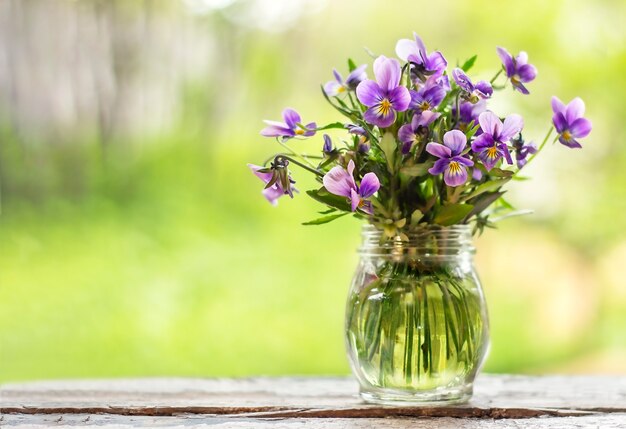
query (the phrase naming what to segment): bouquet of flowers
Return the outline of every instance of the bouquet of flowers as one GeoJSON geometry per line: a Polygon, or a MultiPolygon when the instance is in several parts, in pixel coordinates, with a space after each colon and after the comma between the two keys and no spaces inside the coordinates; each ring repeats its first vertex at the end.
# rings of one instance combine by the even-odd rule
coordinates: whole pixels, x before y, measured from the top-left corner
{"type": "Polygon", "coordinates": [[[584,102],[578,97],[566,105],[556,97],[552,97],[552,124],[539,146],[523,136],[523,118],[517,114],[501,115],[489,110],[488,104],[495,92],[509,87],[524,95],[530,94],[527,86],[538,74],[524,51],[513,57],[505,48],[496,48],[503,65],[490,81],[476,80],[468,75],[477,59],[475,55],[448,73],[448,63],[439,51],[429,53],[417,34],[413,40],[404,39],[397,42],[395,59],[380,55],[373,62],[373,79],[369,79],[364,66],[348,60],[348,75],[345,79],[335,69],[334,79],[322,86],[322,95],[347,121],[318,126],[315,122],[305,123],[294,109],[283,110],[283,122],[268,121],[261,135],[275,138],[283,149],[261,165],[248,165],[264,183],[263,195],[274,205],[281,196],[297,193],[291,169],[294,165],[315,176],[320,186],[305,193],[326,206],[321,217],[305,224],[323,224],[349,214],[370,223],[364,227],[360,261],[347,302],[346,336],[352,367],[361,385],[361,394],[366,400],[383,403],[408,402],[461,402],[470,398],[473,381],[488,351],[488,322],[483,293],[472,262],[471,235],[492,226],[495,219],[516,214],[504,197],[503,185],[520,177],[519,172],[538,155],[551,138],[570,148],[581,148],[579,140],[589,134],[593,125],[584,116],[584,102]],[[342,129],[344,136],[337,140],[324,133],[320,156],[310,156],[290,146],[291,141],[314,137],[319,131],[342,129]]]}
{"type": "Polygon", "coordinates": [[[468,74],[478,57],[474,56],[448,74],[446,58],[438,51],[429,53],[419,36],[415,34],[414,40],[402,39],[397,42],[396,55],[401,60],[380,55],[373,62],[373,79],[369,79],[365,64],[358,66],[348,59],[348,76],[344,79],[337,69],[333,71],[334,79],[322,86],[322,95],[347,121],[318,126],[316,122],[304,123],[296,111],[287,107],[283,112],[283,122],[268,121],[260,135],[275,138],[282,149],[261,166],[249,164],[250,169],[265,183],[263,194],[272,205],[283,195],[293,196],[297,190],[290,170],[293,164],[316,176],[322,187],[305,192],[327,207],[322,217],[304,224],[323,224],[348,214],[367,220],[390,238],[405,239],[408,232],[429,224],[445,226],[473,222],[475,232],[493,225],[489,216],[501,216],[514,209],[504,200],[502,187],[512,179],[522,179],[518,172],[536,157],[556,130],[555,140],[570,148],[581,148],[578,140],[591,133],[591,122],[584,117],[584,102],[578,97],[566,105],[556,97],[552,98],[552,125],[539,146],[523,136],[523,118],[517,114],[502,116],[488,109],[488,101],[494,94],[510,85],[514,91],[529,95],[526,85],[535,79],[537,72],[524,51],[513,57],[505,48],[496,48],[503,66],[490,81],[474,81],[468,74]],[[307,155],[289,146],[292,140],[311,138],[321,131],[340,128],[347,133],[335,141],[324,133],[320,156],[307,155]]]}

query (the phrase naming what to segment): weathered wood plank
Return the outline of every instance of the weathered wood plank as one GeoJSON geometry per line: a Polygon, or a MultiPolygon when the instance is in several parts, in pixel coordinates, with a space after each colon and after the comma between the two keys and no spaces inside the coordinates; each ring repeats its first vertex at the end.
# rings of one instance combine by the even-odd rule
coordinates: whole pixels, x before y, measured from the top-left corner
{"type": "Polygon", "coordinates": [[[500,419],[496,420],[478,419],[436,418],[396,418],[324,419],[278,419],[266,420],[247,418],[210,417],[197,415],[185,415],[174,417],[161,417],[106,415],[87,415],[83,414],[61,415],[8,415],[0,416],[0,426],[15,429],[30,429],[40,427],[73,428],[80,426],[96,426],[103,429],[112,428],[172,428],[243,429],[247,428],[270,429],[282,428],[289,429],[311,428],[338,429],[350,428],[359,429],[373,428],[384,429],[388,428],[407,429],[552,429],[575,428],[598,428],[609,429],[626,427],[626,414],[607,414],[577,417],[558,417],[518,419],[500,419]]]}

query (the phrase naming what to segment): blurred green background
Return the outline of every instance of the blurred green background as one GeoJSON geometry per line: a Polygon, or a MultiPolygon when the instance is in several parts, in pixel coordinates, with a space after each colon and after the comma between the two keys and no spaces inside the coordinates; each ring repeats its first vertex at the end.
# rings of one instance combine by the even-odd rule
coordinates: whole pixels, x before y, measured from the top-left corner
{"type": "MultiPolygon", "coordinates": [[[[300,223],[315,217],[316,203],[302,194],[273,208],[260,196],[261,184],[245,167],[246,162],[260,163],[277,148],[273,140],[260,138],[261,119],[279,119],[283,106],[296,107],[307,121],[340,121],[320,95],[319,84],[331,79],[333,66],[345,72],[345,59],[351,55],[358,63],[370,61],[363,48],[393,56],[396,41],[418,31],[430,49],[441,49],[451,65],[478,53],[473,77],[490,78],[500,65],[494,47],[500,44],[515,53],[525,49],[540,72],[528,98],[508,91],[491,104],[500,113],[520,112],[526,118],[526,137],[542,138],[550,120],[550,96],[556,94],[565,101],[581,96],[595,128],[580,152],[553,145],[527,169],[533,180],[511,184],[508,198],[518,207],[535,209],[534,215],[504,222],[478,239],[477,265],[486,289],[492,325],[492,348],[485,370],[495,372],[626,373],[626,152],[624,96],[626,92],[626,3],[620,0],[527,2],[243,0],[121,1],[6,0],[0,3],[0,172],[2,199],[0,222],[0,381],[51,378],[167,375],[236,376],[263,374],[347,374],[343,342],[344,303],[356,259],[360,225],[348,217],[326,226],[304,227],[300,223]]],[[[309,153],[320,149],[321,135],[296,145],[309,153]]],[[[314,184],[303,172],[295,172],[300,190],[314,184]]]]}

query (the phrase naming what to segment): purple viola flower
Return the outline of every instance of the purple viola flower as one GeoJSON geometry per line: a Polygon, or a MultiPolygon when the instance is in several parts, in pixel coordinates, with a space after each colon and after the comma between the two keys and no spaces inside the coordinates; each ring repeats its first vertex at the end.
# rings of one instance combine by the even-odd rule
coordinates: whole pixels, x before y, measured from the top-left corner
{"type": "Polygon", "coordinates": [[[261,192],[272,205],[277,205],[277,200],[284,195],[288,195],[293,199],[293,192],[298,192],[296,188],[292,186],[295,182],[287,174],[287,179],[289,183],[288,188],[285,188],[282,180],[274,180],[275,172],[268,168],[251,164],[247,164],[251,171],[266,184],[266,188],[261,192]],[[275,182],[271,186],[267,187],[267,186],[271,181],[275,182]]]}
{"type": "Polygon", "coordinates": [[[331,138],[328,134],[324,134],[323,136],[324,142],[323,148],[322,150],[324,154],[329,154],[333,152],[334,150],[331,138]]]}
{"type": "Polygon", "coordinates": [[[428,126],[440,116],[440,113],[437,113],[427,110],[420,113],[414,114],[410,124],[406,124],[400,127],[398,131],[398,138],[403,144],[401,150],[404,155],[409,154],[414,143],[418,141],[420,138],[425,138],[428,134],[428,126]]]}
{"type": "Polygon", "coordinates": [[[364,80],[357,86],[356,93],[358,98],[361,103],[369,108],[364,115],[364,119],[368,122],[381,128],[385,128],[393,124],[396,119],[396,112],[401,112],[407,109],[411,99],[408,89],[400,85],[401,69],[397,60],[388,58],[381,55],[375,61],[373,65],[374,73],[376,80],[364,80]]]}
{"type": "Polygon", "coordinates": [[[447,92],[443,85],[442,85],[435,79],[428,79],[427,81],[418,91],[410,90],[411,97],[411,101],[409,105],[409,108],[418,112],[435,109],[440,104],[445,97],[447,92]]]}
{"type": "Polygon", "coordinates": [[[346,91],[355,90],[359,83],[367,78],[367,75],[365,71],[367,65],[365,64],[358,67],[351,72],[344,81],[341,75],[336,69],[333,70],[333,74],[336,80],[327,82],[324,86],[324,92],[329,96],[336,96],[346,91]]]}
{"type": "Polygon", "coordinates": [[[428,143],[426,147],[427,152],[439,158],[432,167],[428,170],[430,174],[435,175],[443,173],[446,185],[454,187],[464,184],[468,179],[467,168],[473,166],[474,162],[468,158],[461,155],[467,145],[467,139],[464,133],[458,130],[452,130],[445,133],[443,139],[443,145],[438,143],[432,142],[428,143]]]}
{"type": "Polygon", "coordinates": [[[476,103],[480,99],[489,99],[493,93],[493,89],[490,83],[483,80],[474,84],[468,76],[459,68],[455,68],[452,73],[454,79],[457,84],[465,93],[465,98],[476,103]]]}
{"type": "Polygon", "coordinates": [[[346,171],[342,166],[334,166],[323,178],[323,184],[327,191],[335,195],[346,197],[351,201],[351,208],[353,212],[359,209],[369,214],[373,214],[371,202],[366,200],[378,191],[380,184],[379,180],[375,174],[371,172],[364,175],[359,186],[354,179],[354,173],[355,165],[353,160],[350,160],[346,171]]]}
{"type": "Polygon", "coordinates": [[[438,51],[433,52],[429,55],[424,44],[420,37],[414,32],[414,40],[404,39],[399,40],[396,45],[396,53],[398,57],[405,61],[413,63],[412,70],[418,79],[423,81],[427,76],[441,76],[447,67],[447,62],[443,55],[438,51]]]}
{"type": "Polygon", "coordinates": [[[559,99],[555,95],[552,98],[552,107],[554,114],[552,119],[556,130],[559,135],[559,141],[564,145],[571,148],[582,148],[581,144],[576,139],[585,137],[592,131],[592,122],[583,117],[585,109],[585,105],[581,98],[574,98],[567,106],[559,99]]]}
{"type": "Polygon", "coordinates": [[[310,137],[315,134],[317,126],[315,122],[308,123],[305,127],[301,125],[301,117],[296,111],[290,108],[285,108],[282,113],[284,122],[271,121],[267,120],[264,121],[268,126],[261,131],[261,136],[272,137],[279,137],[285,140],[298,136],[310,137]]]}
{"type": "Polygon", "coordinates": [[[483,133],[475,139],[472,145],[472,150],[476,152],[488,171],[492,169],[499,160],[504,156],[509,164],[513,164],[507,143],[516,135],[520,132],[523,127],[523,120],[520,115],[514,114],[507,117],[503,123],[494,113],[487,111],[480,114],[478,119],[483,133]]]}
{"type": "Polygon", "coordinates": [[[507,76],[510,80],[514,88],[523,94],[529,94],[528,90],[523,83],[527,83],[535,79],[537,74],[537,70],[535,66],[528,64],[528,56],[526,52],[522,51],[514,58],[507,50],[501,47],[497,47],[497,53],[503,64],[507,76]]]}

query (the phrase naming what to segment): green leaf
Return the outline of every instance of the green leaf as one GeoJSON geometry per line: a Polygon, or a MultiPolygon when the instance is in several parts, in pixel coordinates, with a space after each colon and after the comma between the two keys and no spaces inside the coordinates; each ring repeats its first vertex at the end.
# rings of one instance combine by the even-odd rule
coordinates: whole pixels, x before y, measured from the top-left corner
{"type": "Polygon", "coordinates": [[[477,55],[475,55],[473,56],[467,60],[465,62],[461,67],[461,68],[464,72],[468,72],[473,66],[477,58],[477,55]]]}
{"type": "Polygon", "coordinates": [[[472,121],[468,126],[468,128],[465,134],[466,136],[467,141],[469,142],[471,139],[476,133],[480,127],[480,125],[478,124],[474,125],[474,121],[472,121]]]}
{"type": "Polygon", "coordinates": [[[345,125],[343,123],[339,122],[335,122],[326,125],[322,127],[318,127],[316,130],[318,131],[330,129],[345,129],[345,125]]]}
{"type": "Polygon", "coordinates": [[[432,167],[434,163],[433,161],[423,163],[415,164],[410,166],[402,167],[399,172],[402,174],[413,177],[417,177],[422,176],[428,173],[428,169],[432,167]]]}
{"type": "Polygon", "coordinates": [[[423,214],[420,210],[416,210],[411,214],[410,223],[412,226],[416,226],[418,225],[420,220],[422,219],[424,215],[423,214]]]}
{"type": "Polygon", "coordinates": [[[319,202],[320,202],[330,207],[338,209],[344,211],[351,211],[351,207],[348,203],[346,198],[331,194],[323,187],[316,190],[310,190],[306,191],[307,195],[319,202]]]}
{"type": "Polygon", "coordinates": [[[379,144],[379,145],[385,156],[389,170],[393,175],[394,171],[395,158],[395,154],[397,147],[396,140],[391,132],[386,132],[383,136],[379,144]]]}
{"type": "Polygon", "coordinates": [[[490,193],[485,193],[471,201],[474,207],[467,216],[465,220],[469,219],[472,216],[479,214],[502,196],[505,192],[494,192],[490,193]]]}
{"type": "Polygon", "coordinates": [[[459,222],[465,218],[472,210],[474,206],[470,204],[449,204],[440,207],[435,216],[433,220],[434,223],[444,226],[450,226],[455,224],[459,222]]]}
{"type": "Polygon", "coordinates": [[[322,215],[326,215],[332,213],[333,213],[337,210],[333,208],[330,208],[330,209],[322,211],[317,212],[322,215]]]}
{"type": "Polygon", "coordinates": [[[339,218],[348,214],[350,213],[346,212],[343,212],[345,213],[333,214],[329,215],[317,219],[302,223],[302,225],[319,225],[323,224],[328,223],[339,218]]]}
{"type": "Polygon", "coordinates": [[[505,170],[498,168],[492,168],[488,173],[489,175],[497,177],[501,177],[508,178],[512,177],[514,173],[513,171],[505,170]]]}
{"type": "Polygon", "coordinates": [[[510,180],[510,178],[501,179],[492,181],[488,181],[477,186],[475,190],[468,195],[463,198],[462,201],[467,201],[483,193],[497,190],[510,180]]]}
{"type": "Polygon", "coordinates": [[[350,58],[348,58],[348,64],[349,72],[351,72],[355,70],[356,69],[356,65],[352,59],[350,58]]]}

